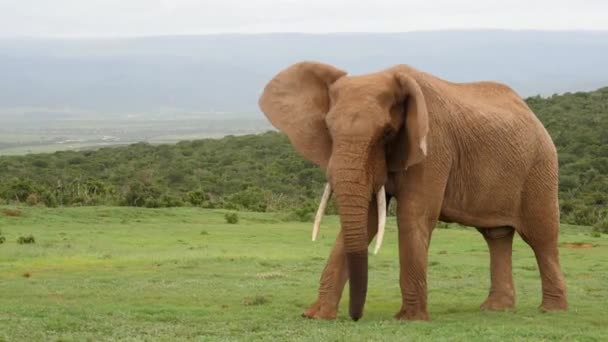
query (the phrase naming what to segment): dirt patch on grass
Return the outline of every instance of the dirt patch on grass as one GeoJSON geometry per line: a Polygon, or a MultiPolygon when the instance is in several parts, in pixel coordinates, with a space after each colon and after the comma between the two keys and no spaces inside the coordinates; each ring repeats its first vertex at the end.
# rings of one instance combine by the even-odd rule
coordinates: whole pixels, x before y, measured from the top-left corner
{"type": "Polygon", "coordinates": [[[576,249],[584,249],[596,247],[593,244],[589,243],[576,242],[574,243],[561,243],[560,246],[565,248],[576,249]]]}
{"type": "Polygon", "coordinates": [[[23,216],[23,212],[21,210],[17,209],[13,209],[3,208],[5,209],[1,209],[0,211],[3,215],[13,217],[18,217],[23,216]]]}

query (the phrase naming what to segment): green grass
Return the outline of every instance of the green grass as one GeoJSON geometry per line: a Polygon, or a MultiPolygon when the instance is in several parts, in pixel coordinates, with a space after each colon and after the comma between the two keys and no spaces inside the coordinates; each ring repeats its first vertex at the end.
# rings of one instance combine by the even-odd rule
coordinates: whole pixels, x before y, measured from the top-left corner
{"type": "Polygon", "coordinates": [[[590,237],[587,229],[563,226],[562,242],[587,242],[595,246],[588,249],[559,249],[568,284],[571,309],[567,312],[543,314],[537,310],[540,300],[540,281],[532,251],[518,237],[515,242],[514,268],[517,296],[517,312],[501,313],[482,312],[477,308],[487,294],[489,279],[487,248],[480,234],[470,229],[438,229],[434,231],[429,260],[429,300],[430,322],[396,322],[391,317],[400,307],[395,221],[390,219],[385,244],[379,255],[370,257],[370,280],[367,306],[363,319],[355,324],[347,316],[347,297],[341,304],[338,321],[328,322],[303,319],[300,314],[316,297],[319,276],[337,231],[337,217],[326,217],[319,241],[310,243],[310,224],[283,222],[280,214],[239,213],[239,224],[225,224],[224,212],[189,208],[167,209],[97,208],[58,209],[24,208],[22,217],[0,216],[0,228],[7,241],[0,245],[0,340],[14,341],[85,340],[250,340],[369,341],[403,340],[414,341],[445,340],[480,341],[493,340],[605,340],[608,336],[608,237],[590,237]],[[18,236],[35,236],[36,244],[17,244],[18,236]]]}

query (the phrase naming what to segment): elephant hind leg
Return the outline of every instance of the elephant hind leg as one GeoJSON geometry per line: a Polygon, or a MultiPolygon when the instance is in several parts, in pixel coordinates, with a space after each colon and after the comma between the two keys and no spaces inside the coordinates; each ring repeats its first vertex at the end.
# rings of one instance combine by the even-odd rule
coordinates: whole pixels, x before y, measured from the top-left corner
{"type": "Polygon", "coordinates": [[[527,220],[525,228],[520,232],[520,236],[532,249],[535,255],[540,273],[542,288],[542,302],[539,308],[542,311],[547,311],[566,310],[568,306],[567,302],[566,287],[559,260],[558,241],[558,229],[559,223],[555,223],[547,226],[545,220],[540,217],[537,219],[531,219],[527,220]]]}
{"type": "Polygon", "coordinates": [[[488,297],[481,305],[481,310],[502,311],[514,309],[515,303],[515,292],[513,283],[512,268],[512,243],[515,229],[511,227],[500,227],[496,228],[476,228],[483,236],[489,248],[490,256],[490,264],[491,284],[488,297]]]}
{"type": "Polygon", "coordinates": [[[567,301],[566,286],[560,265],[558,248],[559,228],[559,207],[557,197],[557,180],[555,179],[553,184],[542,183],[542,170],[535,168],[532,173],[536,181],[527,182],[522,199],[522,212],[520,226],[516,228],[521,237],[532,249],[535,255],[540,272],[542,287],[542,302],[539,308],[543,311],[566,310],[568,306],[567,301]]]}

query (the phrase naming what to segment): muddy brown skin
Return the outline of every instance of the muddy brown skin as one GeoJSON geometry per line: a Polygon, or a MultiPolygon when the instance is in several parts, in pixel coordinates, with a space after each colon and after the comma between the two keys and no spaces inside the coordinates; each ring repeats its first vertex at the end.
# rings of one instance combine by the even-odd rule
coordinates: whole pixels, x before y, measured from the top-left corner
{"type": "Polygon", "coordinates": [[[259,102],[260,107],[272,124],[287,135],[294,148],[304,157],[327,171],[328,181],[335,191],[340,219],[341,231],[321,276],[318,300],[305,311],[306,318],[335,319],[344,286],[350,278],[350,314],[354,321],[362,317],[367,290],[367,249],[376,232],[378,222],[374,195],[384,185],[397,203],[401,306],[395,317],[401,320],[427,320],[427,275],[428,251],[432,230],[440,217],[444,220],[478,228],[489,248],[491,288],[481,309],[502,310],[514,308],[515,296],[512,275],[512,240],[515,232],[534,250],[542,283],[542,311],[563,310],[568,308],[566,288],[559,260],[558,240],[559,230],[558,167],[556,148],[545,128],[523,100],[508,86],[494,82],[455,83],[444,80],[406,65],[399,65],[374,73],[353,76],[331,65],[315,62],[301,62],[279,72],[266,86],[259,102]]]}

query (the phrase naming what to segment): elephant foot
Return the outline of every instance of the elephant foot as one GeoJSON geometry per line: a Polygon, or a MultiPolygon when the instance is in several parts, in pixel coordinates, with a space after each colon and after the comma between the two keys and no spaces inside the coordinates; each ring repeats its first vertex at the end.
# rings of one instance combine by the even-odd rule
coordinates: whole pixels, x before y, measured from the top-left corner
{"type": "Polygon", "coordinates": [[[420,310],[416,311],[412,310],[406,310],[402,309],[396,314],[395,314],[394,318],[398,320],[415,321],[413,320],[427,321],[429,320],[429,316],[426,310],[420,310]]]}
{"type": "Polygon", "coordinates": [[[507,295],[499,296],[495,295],[491,295],[481,304],[480,309],[486,311],[509,311],[514,310],[515,306],[515,301],[513,296],[507,295]]]}
{"type": "Polygon", "coordinates": [[[335,305],[331,305],[325,302],[318,300],[307,309],[305,311],[301,316],[312,319],[329,320],[335,320],[337,317],[337,308],[335,305]]]}
{"type": "Polygon", "coordinates": [[[557,298],[547,299],[543,298],[542,304],[539,307],[540,312],[566,311],[568,308],[567,300],[564,298],[557,298]]]}

